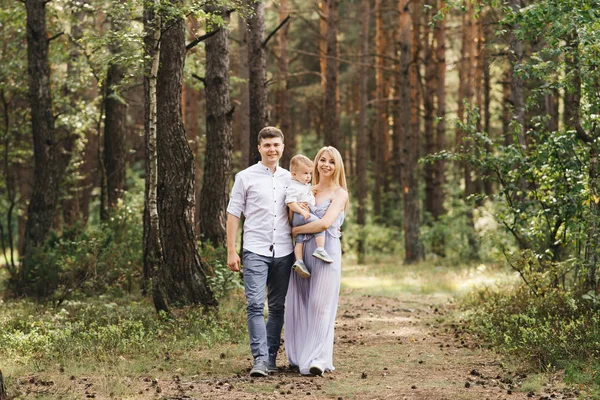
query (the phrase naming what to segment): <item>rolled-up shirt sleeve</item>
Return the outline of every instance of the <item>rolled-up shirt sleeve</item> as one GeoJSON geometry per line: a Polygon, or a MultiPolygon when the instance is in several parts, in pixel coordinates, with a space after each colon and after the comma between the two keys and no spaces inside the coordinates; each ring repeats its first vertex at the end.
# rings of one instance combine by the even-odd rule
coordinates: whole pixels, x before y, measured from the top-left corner
{"type": "Polygon", "coordinates": [[[286,204],[294,202],[298,202],[298,195],[299,195],[298,191],[297,191],[292,188],[288,187],[287,191],[286,192],[285,202],[286,204]]]}
{"type": "Polygon", "coordinates": [[[227,213],[237,217],[237,218],[241,218],[241,216],[244,212],[244,206],[246,202],[246,190],[242,176],[238,173],[235,178],[234,184],[232,190],[229,202],[227,209],[227,213]]]}

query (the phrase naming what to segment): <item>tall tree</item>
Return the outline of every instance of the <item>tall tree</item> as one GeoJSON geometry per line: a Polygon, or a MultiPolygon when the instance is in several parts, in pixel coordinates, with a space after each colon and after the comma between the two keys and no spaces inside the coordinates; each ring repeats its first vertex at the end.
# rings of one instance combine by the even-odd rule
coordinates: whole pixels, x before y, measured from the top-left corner
{"type": "MultiPolygon", "coordinates": [[[[196,248],[196,236],[194,226],[195,182],[194,158],[188,143],[182,120],[181,96],[182,92],[182,78],[186,51],[185,36],[185,23],[181,15],[171,15],[164,21],[161,36],[159,65],[156,90],[157,102],[157,139],[158,179],[157,204],[160,227],[160,238],[165,265],[153,282],[159,289],[163,300],[158,302],[157,307],[190,304],[217,305],[207,281],[207,270],[201,261],[196,248]]],[[[176,10],[181,8],[181,1],[174,0],[166,4],[176,10]]]]}
{"type": "MultiPolygon", "coordinates": [[[[446,48],[446,23],[444,18],[436,21],[435,29],[436,51],[437,77],[437,85],[436,94],[437,102],[436,106],[437,112],[436,140],[435,138],[437,152],[445,150],[446,146],[446,131],[445,127],[446,111],[445,96],[446,90],[445,85],[446,79],[446,60],[445,56],[446,48]]],[[[445,177],[445,164],[444,160],[439,160],[434,162],[434,182],[432,214],[435,220],[445,213],[444,205],[445,197],[444,191],[445,177]]],[[[438,11],[444,11],[446,5],[444,0],[438,0],[438,11]]]]}
{"type": "Polygon", "coordinates": [[[216,34],[206,40],[206,64],[205,89],[207,101],[206,108],[206,151],[203,183],[200,200],[200,229],[203,241],[210,241],[214,246],[225,245],[226,235],[225,225],[229,186],[229,178],[231,173],[233,109],[230,102],[229,85],[229,11],[223,9],[217,10],[209,9],[220,14],[223,20],[223,24],[220,28],[212,27],[219,30],[216,34]]]}
{"type": "Polygon", "coordinates": [[[246,167],[251,163],[249,158],[250,144],[249,140],[251,134],[249,118],[249,74],[248,51],[248,39],[247,24],[242,14],[238,13],[239,50],[239,77],[242,82],[239,89],[239,103],[234,116],[239,116],[239,126],[238,126],[240,138],[241,158],[241,167],[246,167]]]}
{"type": "Polygon", "coordinates": [[[143,223],[144,291],[150,287],[156,310],[168,311],[168,307],[161,287],[158,283],[159,276],[165,269],[160,236],[160,223],[158,211],[158,162],[157,139],[157,77],[159,68],[161,20],[158,12],[160,0],[145,1],[143,14],[144,22],[144,85],[145,137],[145,202],[143,223]],[[156,278],[158,284],[152,284],[156,278]]]}
{"type": "Polygon", "coordinates": [[[382,212],[382,192],[384,184],[386,166],[384,154],[386,142],[384,137],[387,133],[386,124],[387,126],[386,113],[384,107],[384,80],[383,73],[385,48],[384,46],[383,29],[382,0],[375,0],[375,47],[376,51],[375,86],[375,122],[374,127],[375,131],[373,135],[375,142],[375,174],[374,172],[375,182],[373,196],[373,214],[377,222],[381,220],[382,212]]]}
{"type": "MultiPolygon", "coordinates": [[[[418,132],[415,132],[414,114],[416,110],[413,104],[413,96],[410,91],[415,85],[416,63],[413,39],[411,35],[412,24],[411,17],[411,5],[410,0],[399,0],[399,37],[400,55],[398,79],[399,100],[403,107],[399,107],[398,114],[395,125],[401,131],[402,149],[400,157],[402,171],[401,175],[404,217],[405,263],[413,263],[423,259],[423,250],[420,240],[420,224],[418,186],[418,159],[419,155],[418,138],[418,132]]],[[[413,10],[418,10],[418,4],[412,3],[413,10]]]]}
{"type": "Polygon", "coordinates": [[[357,136],[356,157],[356,169],[358,201],[357,222],[360,227],[359,239],[357,243],[357,250],[359,259],[359,263],[364,263],[365,258],[366,235],[364,229],[366,222],[367,178],[367,111],[368,89],[368,68],[366,60],[369,50],[369,0],[362,0],[360,14],[361,18],[361,34],[360,38],[361,48],[361,63],[359,77],[359,123],[357,136]]]}
{"type": "MultiPolygon", "coordinates": [[[[288,40],[289,24],[285,24],[281,29],[279,35],[279,55],[278,64],[280,76],[280,81],[276,95],[278,112],[277,113],[279,126],[285,136],[285,150],[281,158],[280,163],[284,168],[289,168],[290,160],[292,156],[296,153],[296,140],[291,121],[289,88],[288,65],[289,61],[288,52],[288,40]]],[[[287,0],[280,0],[278,14],[280,24],[284,24],[289,15],[288,4],[287,0]]]]}
{"type": "Polygon", "coordinates": [[[123,193],[125,180],[126,158],[127,151],[126,146],[126,119],[127,105],[122,94],[126,70],[121,61],[123,49],[118,37],[123,24],[122,17],[122,12],[119,8],[123,6],[122,1],[113,3],[113,10],[110,17],[111,31],[110,51],[112,60],[109,64],[106,80],[104,139],[103,148],[104,166],[106,174],[106,187],[102,184],[101,189],[106,191],[106,195],[101,195],[101,200],[107,199],[108,204],[102,204],[101,211],[101,218],[106,221],[123,193]]]}
{"type": "MultiPolygon", "coordinates": [[[[423,134],[425,155],[429,155],[436,152],[436,146],[434,134],[435,106],[435,97],[438,86],[437,83],[437,76],[438,70],[437,65],[434,61],[435,47],[435,40],[434,33],[430,26],[430,21],[437,12],[437,0],[433,0],[429,1],[429,7],[424,15],[423,34],[423,61],[425,65],[425,80],[423,90],[424,130],[423,134]]],[[[434,214],[435,183],[435,170],[433,164],[425,163],[423,170],[423,174],[425,186],[425,211],[432,215],[434,214]]]]}
{"type": "Polygon", "coordinates": [[[266,81],[266,52],[263,44],[264,36],[264,3],[259,0],[250,0],[253,13],[252,17],[248,19],[248,55],[249,77],[249,113],[250,117],[249,134],[249,164],[253,164],[259,160],[258,145],[258,132],[264,127],[268,125],[268,105],[266,81]]]}
{"type": "Polygon", "coordinates": [[[327,0],[327,29],[326,42],[327,44],[325,76],[324,110],[326,113],[324,121],[324,144],[328,146],[339,148],[339,125],[338,92],[338,46],[337,42],[338,4],[338,0],[327,0]]]}
{"type": "MultiPolygon", "coordinates": [[[[475,37],[476,30],[475,26],[474,5],[469,2],[463,15],[463,22],[461,57],[459,76],[459,100],[457,114],[459,121],[466,123],[468,116],[465,107],[465,102],[472,105],[474,96],[473,92],[475,65],[475,37]]],[[[478,244],[474,232],[473,207],[467,206],[466,210],[467,238],[470,251],[470,259],[478,259],[478,244]]],[[[464,180],[464,197],[466,201],[472,195],[476,193],[476,189],[473,174],[472,168],[467,162],[461,164],[464,180]]],[[[462,141],[466,134],[459,128],[457,128],[457,144],[461,147],[463,152],[468,154],[473,151],[470,141],[462,141]]]]}
{"type": "Polygon", "coordinates": [[[36,278],[31,270],[37,266],[31,265],[31,256],[34,248],[43,244],[48,236],[54,220],[59,197],[59,186],[63,178],[64,170],[66,166],[60,155],[63,138],[57,136],[55,130],[55,119],[52,109],[52,101],[50,89],[50,72],[48,54],[50,42],[46,26],[46,0],[26,0],[25,4],[27,15],[27,49],[29,88],[34,156],[34,181],[33,190],[28,209],[28,216],[25,229],[24,244],[24,263],[21,269],[21,276],[22,284],[36,278]]]}
{"type": "MultiPolygon", "coordinates": [[[[519,24],[515,22],[511,27],[509,43],[510,48],[509,57],[512,66],[511,73],[511,98],[513,109],[513,118],[518,125],[516,128],[517,137],[519,145],[525,150],[527,144],[525,133],[526,126],[525,123],[525,97],[524,93],[525,85],[521,76],[515,72],[523,60],[523,45],[522,40],[518,38],[515,32],[520,29],[519,24]]],[[[521,0],[509,0],[509,4],[515,14],[518,14],[522,6],[521,0]]]]}

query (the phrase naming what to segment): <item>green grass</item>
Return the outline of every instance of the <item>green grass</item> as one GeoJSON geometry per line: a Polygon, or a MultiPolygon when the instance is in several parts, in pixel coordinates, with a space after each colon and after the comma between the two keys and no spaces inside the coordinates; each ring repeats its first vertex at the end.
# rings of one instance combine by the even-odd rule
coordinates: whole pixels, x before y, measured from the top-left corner
{"type": "Polygon", "coordinates": [[[8,387],[15,388],[23,377],[40,374],[55,382],[53,388],[69,388],[72,384],[71,377],[80,378],[94,376],[94,389],[104,393],[119,396],[132,395],[131,390],[124,382],[124,377],[173,371],[186,375],[229,372],[233,370],[243,371],[238,361],[243,347],[245,351],[247,338],[243,297],[239,291],[221,303],[218,313],[206,313],[197,308],[188,308],[175,319],[168,319],[158,316],[149,300],[133,296],[109,299],[102,296],[94,299],[88,298],[82,301],[67,301],[57,308],[24,300],[6,301],[0,309],[0,357],[3,371],[8,387]]]}
{"type": "Polygon", "coordinates": [[[351,289],[359,294],[371,294],[392,297],[402,294],[417,294],[451,296],[463,294],[476,288],[481,289],[485,287],[493,288],[511,282],[516,282],[516,276],[496,265],[479,264],[459,267],[441,263],[425,262],[416,265],[404,266],[400,260],[388,258],[376,264],[359,265],[351,259],[343,265],[342,278],[342,289],[351,289]]]}

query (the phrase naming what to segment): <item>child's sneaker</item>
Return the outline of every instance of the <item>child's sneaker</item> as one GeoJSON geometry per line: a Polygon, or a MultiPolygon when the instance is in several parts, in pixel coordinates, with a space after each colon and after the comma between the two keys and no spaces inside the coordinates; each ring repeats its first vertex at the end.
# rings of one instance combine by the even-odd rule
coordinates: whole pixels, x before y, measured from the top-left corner
{"type": "Polygon", "coordinates": [[[334,261],[333,260],[328,254],[325,249],[317,249],[313,252],[312,256],[321,260],[327,263],[331,263],[334,261]]]}
{"type": "Polygon", "coordinates": [[[305,278],[309,278],[311,275],[307,268],[305,264],[302,260],[298,260],[293,264],[292,268],[300,277],[305,278]]]}

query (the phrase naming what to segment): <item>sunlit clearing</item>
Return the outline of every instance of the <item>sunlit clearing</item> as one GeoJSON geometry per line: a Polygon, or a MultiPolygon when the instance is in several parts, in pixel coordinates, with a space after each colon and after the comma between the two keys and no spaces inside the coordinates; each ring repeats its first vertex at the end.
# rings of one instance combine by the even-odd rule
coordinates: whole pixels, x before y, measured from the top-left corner
{"type": "Polygon", "coordinates": [[[456,295],[470,291],[487,287],[496,287],[500,285],[518,280],[517,276],[513,273],[497,266],[473,265],[458,267],[435,266],[427,262],[414,265],[403,265],[396,262],[386,262],[377,264],[363,265],[350,264],[346,265],[342,274],[342,288],[379,295],[391,295],[406,293],[414,293],[456,295]]]}

